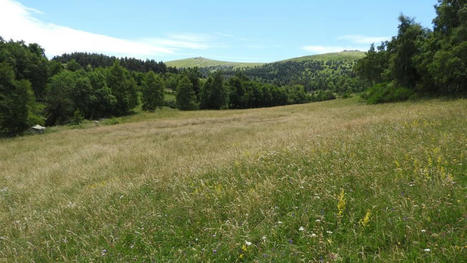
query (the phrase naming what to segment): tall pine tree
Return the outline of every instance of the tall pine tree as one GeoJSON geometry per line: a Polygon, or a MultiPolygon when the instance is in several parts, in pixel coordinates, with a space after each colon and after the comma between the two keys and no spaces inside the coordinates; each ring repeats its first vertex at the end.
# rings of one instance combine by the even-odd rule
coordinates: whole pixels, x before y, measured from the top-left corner
{"type": "Polygon", "coordinates": [[[145,76],[142,89],[143,95],[142,100],[143,104],[142,106],[143,110],[150,111],[154,111],[158,107],[162,107],[164,100],[164,84],[160,77],[150,70],[145,76]]]}

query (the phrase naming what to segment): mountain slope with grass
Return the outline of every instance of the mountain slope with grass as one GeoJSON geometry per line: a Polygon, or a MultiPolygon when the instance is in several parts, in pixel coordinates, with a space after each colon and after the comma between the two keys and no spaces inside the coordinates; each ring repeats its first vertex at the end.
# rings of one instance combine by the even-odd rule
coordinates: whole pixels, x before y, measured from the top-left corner
{"type": "Polygon", "coordinates": [[[258,63],[236,62],[231,62],[214,60],[206,58],[200,57],[191,58],[171,61],[165,63],[167,66],[179,68],[191,68],[195,67],[202,68],[233,68],[233,69],[253,67],[263,65],[263,63],[258,63]]]}
{"type": "Polygon", "coordinates": [[[321,54],[317,55],[305,56],[278,61],[277,63],[286,62],[301,62],[313,60],[325,61],[340,60],[347,60],[352,61],[360,59],[364,57],[365,57],[365,52],[353,50],[347,50],[349,51],[345,51],[332,53],[321,54]]]}
{"type": "Polygon", "coordinates": [[[360,58],[365,57],[366,52],[356,51],[344,51],[341,52],[299,57],[271,63],[241,63],[217,61],[203,58],[197,58],[166,62],[168,66],[180,68],[198,67],[198,69],[203,76],[207,76],[216,71],[222,71],[224,76],[228,78],[240,73],[256,81],[275,84],[276,85],[303,85],[308,92],[321,91],[330,91],[339,94],[343,94],[362,91],[365,85],[357,78],[354,72],[354,66],[360,58]]]}
{"type": "Polygon", "coordinates": [[[196,111],[184,112],[166,109],[119,118],[98,124],[88,122],[79,127],[57,127],[42,135],[26,136],[0,140],[0,259],[22,262],[91,261],[108,262],[149,261],[164,262],[169,261],[228,262],[259,261],[276,262],[331,261],[372,262],[376,261],[439,262],[461,262],[465,255],[465,214],[466,160],[467,102],[462,99],[448,101],[433,100],[376,105],[362,105],[355,99],[343,100],[260,109],[225,111],[196,111]]]}

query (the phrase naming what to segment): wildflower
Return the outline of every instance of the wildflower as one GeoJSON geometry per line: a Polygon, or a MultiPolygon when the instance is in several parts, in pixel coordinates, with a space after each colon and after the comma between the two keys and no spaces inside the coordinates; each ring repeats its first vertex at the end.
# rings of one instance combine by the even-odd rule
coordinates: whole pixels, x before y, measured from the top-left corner
{"type": "Polygon", "coordinates": [[[247,250],[247,246],[246,245],[242,245],[242,251],[246,252],[247,250]]]}
{"type": "Polygon", "coordinates": [[[266,240],[266,236],[264,236],[263,235],[262,240],[266,240]]]}
{"type": "Polygon", "coordinates": [[[105,256],[107,254],[107,250],[105,249],[104,248],[101,252],[101,256],[105,256]]]}
{"type": "Polygon", "coordinates": [[[243,259],[244,255],[242,254],[240,254],[239,257],[241,259],[243,259]]]}
{"type": "Polygon", "coordinates": [[[283,222],[282,221],[278,221],[278,224],[282,224],[283,222]]]}
{"type": "Polygon", "coordinates": [[[326,231],[327,234],[332,234],[334,232],[330,231],[326,231]]]}
{"type": "Polygon", "coordinates": [[[291,240],[290,238],[289,243],[292,244],[293,242],[292,238],[291,240]]]}
{"type": "Polygon", "coordinates": [[[365,227],[367,226],[370,220],[371,212],[372,211],[368,210],[367,211],[364,217],[361,221],[362,226],[365,227]]]}
{"type": "Polygon", "coordinates": [[[338,210],[338,216],[342,216],[345,209],[346,204],[345,195],[344,189],[342,189],[340,194],[337,206],[338,210]]]}
{"type": "Polygon", "coordinates": [[[213,249],[213,252],[214,254],[218,252],[217,251],[216,249],[213,249]]]}
{"type": "Polygon", "coordinates": [[[424,229],[422,229],[421,232],[424,233],[427,231],[424,229]]]}
{"type": "Polygon", "coordinates": [[[425,247],[424,252],[430,252],[432,250],[428,248],[426,248],[425,247]]]}
{"type": "Polygon", "coordinates": [[[305,230],[303,226],[302,225],[299,229],[299,231],[304,231],[305,230]]]}
{"type": "Polygon", "coordinates": [[[320,219],[316,219],[316,220],[314,221],[318,223],[322,221],[320,219]]]}
{"type": "Polygon", "coordinates": [[[245,244],[248,246],[250,246],[252,243],[248,241],[245,241],[245,244]]]}
{"type": "Polygon", "coordinates": [[[317,237],[318,236],[314,233],[312,233],[311,236],[313,238],[317,237]]]}

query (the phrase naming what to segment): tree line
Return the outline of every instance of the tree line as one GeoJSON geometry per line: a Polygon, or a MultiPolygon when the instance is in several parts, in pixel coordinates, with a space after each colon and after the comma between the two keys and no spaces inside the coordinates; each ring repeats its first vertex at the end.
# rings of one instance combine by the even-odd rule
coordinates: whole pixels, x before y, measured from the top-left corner
{"type": "Polygon", "coordinates": [[[362,96],[370,103],[377,103],[404,100],[415,97],[424,96],[465,96],[467,91],[467,5],[466,0],[439,0],[435,7],[437,15],[433,22],[435,28],[431,29],[424,28],[413,19],[402,15],[399,18],[398,34],[389,41],[383,42],[377,47],[372,45],[366,56],[357,63],[355,70],[359,77],[364,80],[369,88],[362,96]]]}
{"type": "Polygon", "coordinates": [[[35,124],[50,126],[73,123],[78,124],[84,119],[90,120],[125,115],[130,113],[140,106],[142,110],[153,111],[162,106],[169,106],[183,110],[208,109],[238,109],[284,105],[336,98],[332,92],[308,93],[302,85],[285,85],[281,86],[249,79],[246,75],[239,73],[229,76],[219,71],[204,77],[198,69],[170,70],[158,63],[128,59],[115,59],[102,55],[76,53],[72,56],[65,55],[60,59],[47,60],[43,49],[38,44],[27,44],[21,41],[5,41],[0,38],[0,136],[11,136],[20,134],[35,124]],[[137,61],[133,64],[141,67],[129,71],[127,61],[137,61]],[[167,99],[169,93],[175,98],[171,100],[167,99]],[[61,63],[64,56],[66,63],[61,63]]]}
{"type": "Polygon", "coordinates": [[[225,79],[222,72],[217,72],[213,73],[204,80],[197,77],[201,74],[195,69],[188,69],[178,82],[176,93],[176,99],[177,107],[181,109],[240,109],[277,106],[282,105],[305,103],[314,100],[319,100],[334,99],[335,96],[318,96],[314,94],[307,93],[302,85],[279,86],[251,80],[243,74],[239,73],[229,79],[225,79]]]}
{"type": "Polygon", "coordinates": [[[103,67],[109,67],[113,65],[117,60],[120,65],[130,71],[141,72],[145,73],[151,71],[158,73],[165,73],[169,72],[176,73],[177,69],[173,67],[167,67],[165,63],[152,60],[141,60],[133,58],[126,58],[128,57],[120,58],[99,54],[80,52],[76,52],[69,54],[64,54],[59,56],[55,56],[52,60],[58,62],[62,64],[68,64],[75,69],[80,68],[90,67],[94,68],[103,67]]]}

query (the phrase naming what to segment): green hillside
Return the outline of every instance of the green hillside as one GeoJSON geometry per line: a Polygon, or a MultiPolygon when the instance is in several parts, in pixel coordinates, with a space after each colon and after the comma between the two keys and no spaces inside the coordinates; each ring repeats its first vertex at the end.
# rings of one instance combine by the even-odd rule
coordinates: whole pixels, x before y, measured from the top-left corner
{"type": "Polygon", "coordinates": [[[341,52],[331,53],[321,54],[317,55],[305,56],[278,61],[279,62],[300,62],[312,60],[326,60],[324,61],[333,60],[357,60],[362,58],[365,57],[365,52],[359,51],[343,51],[341,52]]]}
{"type": "Polygon", "coordinates": [[[271,63],[241,63],[220,61],[212,60],[200,57],[173,61],[165,63],[168,65],[179,68],[198,67],[202,75],[205,76],[215,71],[222,70],[225,76],[230,77],[237,74],[238,69],[242,71],[244,75],[254,80],[279,85],[290,85],[299,84],[304,86],[307,91],[328,90],[341,94],[361,91],[363,86],[355,76],[353,69],[356,62],[365,56],[365,52],[357,51],[344,51],[340,52],[299,57],[279,61],[271,63]]]}
{"type": "Polygon", "coordinates": [[[221,61],[200,57],[191,58],[169,61],[164,63],[168,66],[179,68],[185,68],[196,67],[200,68],[215,67],[231,67],[236,69],[239,68],[248,68],[260,66],[267,64],[271,64],[279,62],[300,62],[314,60],[356,60],[364,57],[366,52],[358,51],[344,51],[342,52],[330,53],[292,58],[275,62],[269,63],[258,63],[236,62],[221,61]]]}
{"type": "Polygon", "coordinates": [[[165,62],[166,65],[169,66],[179,68],[189,68],[196,67],[200,68],[215,67],[222,67],[241,68],[245,68],[259,66],[265,63],[255,63],[235,62],[231,62],[214,60],[201,57],[196,57],[194,58],[190,58],[184,59],[165,62]]]}
{"type": "Polygon", "coordinates": [[[289,59],[272,63],[265,64],[259,67],[245,69],[244,74],[250,78],[258,81],[282,85],[299,84],[305,86],[306,91],[329,90],[336,93],[358,92],[362,90],[363,86],[355,75],[354,70],[354,66],[359,59],[365,57],[365,53],[358,51],[345,51],[341,52],[307,56],[289,59]]]}

